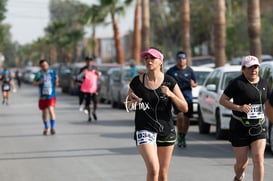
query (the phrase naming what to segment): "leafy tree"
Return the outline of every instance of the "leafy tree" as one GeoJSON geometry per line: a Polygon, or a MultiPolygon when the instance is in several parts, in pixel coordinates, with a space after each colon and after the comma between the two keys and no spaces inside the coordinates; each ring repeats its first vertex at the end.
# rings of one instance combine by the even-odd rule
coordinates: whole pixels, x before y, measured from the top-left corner
{"type": "Polygon", "coordinates": [[[105,19],[107,15],[107,12],[100,6],[95,4],[90,7],[90,6],[83,4],[81,10],[82,8],[81,14],[82,13],[81,18],[83,22],[82,23],[86,25],[91,27],[91,39],[88,44],[89,45],[88,48],[91,47],[88,50],[89,53],[87,54],[90,54],[90,50],[96,58],[97,54],[96,53],[96,28],[99,24],[103,24],[105,23],[105,19]]]}
{"type": "Polygon", "coordinates": [[[215,6],[216,8],[214,22],[214,47],[215,53],[216,67],[223,66],[226,62],[225,45],[226,47],[226,16],[225,12],[226,8],[225,4],[225,0],[215,0],[215,6]]]}
{"type": "Polygon", "coordinates": [[[250,50],[250,54],[253,55],[254,55],[260,59],[261,57],[262,52],[261,45],[261,28],[260,9],[260,2],[256,0],[248,0],[247,12],[248,14],[248,31],[250,50]]]}
{"type": "Polygon", "coordinates": [[[141,44],[141,40],[140,23],[140,8],[141,8],[140,4],[140,0],[138,0],[136,1],[135,10],[134,25],[134,29],[133,46],[133,58],[135,62],[136,65],[138,65],[140,64],[140,60],[141,44]]]}
{"type": "Polygon", "coordinates": [[[142,50],[146,49],[150,47],[150,0],[141,0],[141,10],[142,26],[141,30],[142,38],[142,50]]]}
{"type": "Polygon", "coordinates": [[[151,42],[151,46],[157,47],[163,51],[166,58],[165,59],[167,60],[175,54],[178,49],[180,49],[182,41],[181,38],[181,30],[180,21],[180,8],[179,10],[180,5],[180,1],[154,0],[155,1],[150,1],[150,7],[157,7],[157,11],[150,11],[152,19],[150,20],[151,42]]]}
{"type": "Polygon", "coordinates": [[[6,6],[7,0],[1,0],[0,3],[0,22],[2,22],[5,18],[6,6]]]}
{"type": "Polygon", "coordinates": [[[52,45],[56,45],[57,49],[57,54],[58,60],[62,62],[71,61],[76,61],[80,58],[77,52],[77,46],[79,41],[83,39],[84,33],[84,23],[82,19],[83,12],[85,9],[83,4],[77,1],[73,0],[63,0],[65,1],[57,0],[50,0],[50,11],[51,23],[45,30],[48,36],[48,40],[52,45]]]}
{"type": "Polygon", "coordinates": [[[190,33],[190,1],[188,0],[181,0],[181,12],[180,10],[181,17],[181,21],[182,45],[183,50],[185,51],[188,57],[188,64],[191,65],[191,50],[190,33]]]}
{"type": "Polygon", "coordinates": [[[118,63],[123,64],[125,63],[124,55],[120,37],[119,29],[116,18],[116,15],[119,15],[124,14],[125,10],[125,7],[131,4],[132,0],[125,0],[121,2],[120,0],[100,0],[100,4],[103,9],[110,14],[111,19],[113,28],[115,44],[116,46],[116,54],[118,63]]]}
{"type": "Polygon", "coordinates": [[[3,23],[3,20],[7,17],[5,16],[6,10],[6,6],[7,0],[1,0],[0,3],[0,54],[3,54],[5,58],[5,63],[11,64],[14,62],[12,62],[14,54],[14,52],[15,54],[13,45],[11,42],[10,26],[6,24],[3,23]]]}

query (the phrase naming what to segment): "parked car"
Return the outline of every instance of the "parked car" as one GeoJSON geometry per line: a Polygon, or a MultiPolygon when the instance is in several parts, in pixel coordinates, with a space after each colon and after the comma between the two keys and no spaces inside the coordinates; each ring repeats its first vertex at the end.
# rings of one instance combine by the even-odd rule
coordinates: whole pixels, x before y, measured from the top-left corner
{"type": "Polygon", "coordinates": [[[59,87],[61,88],[62,92],[67,93],[68,93],[70,89],[70,85],[71,71],[71,67],[69,65],[65,64],[60,64],[57,69],[58,74],[59,78],[59,87]]]}
{"type": "Polygon", "coordinates": [[[228,65],[216,68],[207,76],[207,77],[203,85],[200,89],[198,98],[199,104],[199,132],[202,134],[209,134],[211,125],[216,125],[216,138],[218,139],[227,138],[228,134],[229,126],[230,119],[232,115],[232,111],[219,104],[219,99],[227,85],[228,85],[229,81],[233,79],[241,74],[241,66],[237,65],[231,66],[228,65]]]}
{"type": "Polygon", "coordinates": [[[63,65],[63,69],[62,67],[59,74],[60,80],[60,85],[62,92],[71,94],[72,95],[77,95],[79,91],[79,87],[75,82],[77,74],[78,74],[80,69],[84,66],[85,66],[85,62],[77,62],[67,66],[68,65],[63,65]]]}
{"type": "MultiPolygon", "coordinates": [[[[128,91],[129,87],[129,83],[132,78],[130,74],[131,68],[128,66],[122,66],[120,67],[112,68],[108,71],[108,75],[110,75],[109,84],[109,91],[108,96],[109,94],[109,99],[111,100],[111,104],[113,108],[123,108],[124,106],[123,102],[125,101],[128,91]]],[[[145,71],[146,67],[144,66],[137,66],[137,70],[142,72],[145,71]]]]}
{"type": "MultiPolygon", "coordinates": [[[[66,92],[73,95],[77,95],[79,92],[79,86],[76,82],[76,78],[81,68],[85,66],[87,64],[84,62],[77,62],[67,66],[63,66],[59,71],[61,72],[59,73],[60,79],[60,88],[61,86],[63,92],[66,92]]],[[[103,63],[101,64],[95,64],[95,65],[100,73],[99,86],[99,99],[104,99],[105,81],[103,80],[107,79],[106,74],[109,69],[113,67],[117,67],[121,65],[114,63],[103,63]]]]}
{"type": "Polygon", "coordinates": [[[192,62],[192,66],[204,66],[212,68],[216,67],[215,66],[215,61],[214,57],[210,56],[194,56],[194,58],[193,56],[191,60],[192,62]]]}
{"type": "MultiPolygon", "coordinates": [[[[241,64],[243,57],[235,57],[231,59],[228,63],[228,64],[233,65],[241,65],[241,64]]],[[[273,61],[273,56],[265,54],[263,54],[262,56],[261,54],[261,59],[260,61],[262,62],[273,61]]]]}
{"type": "MultiPolygon", "coordinates": [[[[269,88],[271,91],[273,87],[273,61],[265,61],[267,62],[262,62],[260,65],[260,76],[265,79],[268,80],[269,88]]],[[[267,142],[269,146],[272,153],[273,153],[273,126],[267,118],[266,118],[268,134],[267,135],[267,142]]]]}
{"type": "Polygon", "coordinates": [[[120,67],[122,65],[115,63],[104,63],[102,64],[97,64],[98,71],[100,72],[99,85],[99,101],[103,103],[110,103],[111,101],[109,95],[109,89],[110,91],[109,83],[111,75],[108,75],[108,71],[112,68],[116,67],[120,67]]]}
{"type": "Polygon", "coordinates": [[[29,83],[30,85],[33,81],[35,77],[35,75],[40,69],[40,67],[36,66],[27,66],[29,67],[25,67],[23,70],[22,75],[22,79],[24,83],[29,83]]]}
{"type": "Polygon", "coordinates": [[[198,86],[193,88],[192,87],[193,104],[193,117],[190,119],[193,121],[198,121],[199,119],[199,104],[198,99],[200,88],[204,82],[206,78],[209,74],[209,73],[213,71],[213,68],[202,66],[199,67],[195,66],[191,66],[196,76],[196,78],[198,86]]]}

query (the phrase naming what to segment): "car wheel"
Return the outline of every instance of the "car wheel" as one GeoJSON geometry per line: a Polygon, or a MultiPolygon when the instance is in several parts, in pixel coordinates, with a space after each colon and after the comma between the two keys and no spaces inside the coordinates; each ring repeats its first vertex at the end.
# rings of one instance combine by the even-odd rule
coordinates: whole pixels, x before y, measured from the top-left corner
{"type": "Polygon", "coordinates": [[[118,104],[117,106],[117,102],[113,99],[113,96],[110,97],[112,97],[111,102],[111,107],[113,108],[117,108],[118,104]]]}
{"type": "Polygon", "coordinates": [[[62,89],[62,93],[67,93],[67,89],[63,87],[62,87],[61,91],[62,89]]]}
{"type": "Polygon", "coordinates": [[[200,108],[197,110],[199,110],[198,115],[199,113],[199,119],[198,123],[199,131],[200,134],[209,134],[210,130],[210,124],[204,122],[204,120],[202,114],[200,110],[200,108]]]}
{"type": "Polygon", "coordinates": [[[227,139],[228,137],[228,130],[225,130],[221,129],[221,124],[220,111],[218,108],[216,111],[216,139],[227,139]]]}

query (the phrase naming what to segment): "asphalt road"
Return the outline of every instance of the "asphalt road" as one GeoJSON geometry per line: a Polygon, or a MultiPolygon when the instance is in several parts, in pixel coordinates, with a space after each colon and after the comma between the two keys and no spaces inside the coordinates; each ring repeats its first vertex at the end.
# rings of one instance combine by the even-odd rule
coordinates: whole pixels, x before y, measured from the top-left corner
{"type": "MultiPolygon", "coordinates": [[[[129,181],[145,181],[146,170],[143,161],[138,153],[133,140],[133,113],[128,113],[124,110],[116,109],[111,109],[109,105],[99,104],[98,117],[98,122],[87,123],[87,116],[83,113],[78,111],[77,97],[63,94],[58,91],[58,100],[56,110],[57,117],[56,128],[56,135],[42,136],[42,124],[40,112],[37,107],[38,93],[37,88],[25,85],[16,93],[11,94],[10,106],[0,105],[0,181],[129,181]]],[[[213,181],[219,180],[224,181],[231,181],[234,175],[233,170],[234,159],[231,147],[228,141],[224,140],[215,140],[215,134],[204,135],[200,135],[196,125],[191,125],[188,137],[188,147],[184,149],[175,148],[170,168],[169,177],[169,181],[213,181]]],[[[265,152],[265,181],[272,181],[273,177],[273,155],[268,151],[265,152]]],[[[250,159],[249,167],[247,168],[245,181],[252,180],[252,163],[250,159]]]]}

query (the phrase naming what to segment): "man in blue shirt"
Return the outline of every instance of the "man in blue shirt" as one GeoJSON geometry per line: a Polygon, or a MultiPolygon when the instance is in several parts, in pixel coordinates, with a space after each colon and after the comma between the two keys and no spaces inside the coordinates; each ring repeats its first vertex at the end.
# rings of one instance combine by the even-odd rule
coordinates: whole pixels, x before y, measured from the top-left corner
{"type": "Polygon", "coordinates": [[[43,59],[39,62],[41,69],[40,71],[36,73],[34,80],[33,85],[39,87],[39,108],[42,112],[42,118],[44,126],[43,134],[46,136],[49,128],[47,120],[47,115],[49,112],[50,122],[50,132],[52,135],[55,134],[55,128],[54,130],[55,120],[56,118],[54,108],[55,108],[56,100],[56,86],[58,86],[58,76],[54,70],[49,68],[49,64],[48,64],[47,60],[43,59]]]}
{"type": "Polygon", "coordinates": [[[174,112],[177,116],[177,121],[176,121],[178,136],[178,146],[181,147],[181,146],[186,147],[186,142],[185,137],[188,131],[190,123],[190,117],[192,117],[193,112],[192,91],[192,87],[196,87],[197,85],[196,81],[196,77],[192,68],[187,65],[187,57],[185,52],[181,51],[178,51],[176,55],[176,65],[170,68],[166,73],[167,74],[173,77],[177,82],[188,104],[188,112],[184,113],[176,107],[174,105],[174,112]]]}

